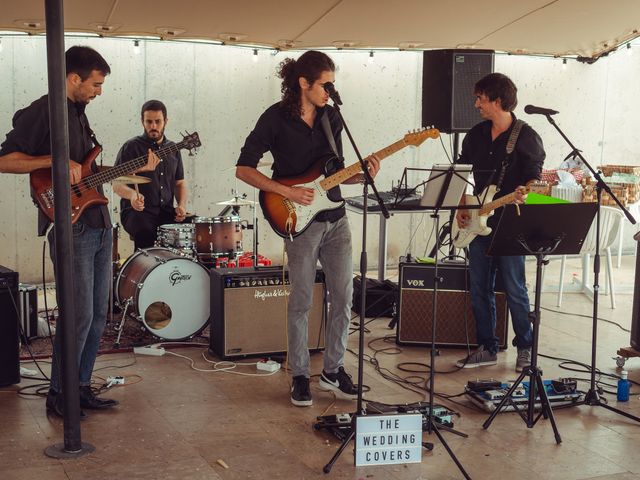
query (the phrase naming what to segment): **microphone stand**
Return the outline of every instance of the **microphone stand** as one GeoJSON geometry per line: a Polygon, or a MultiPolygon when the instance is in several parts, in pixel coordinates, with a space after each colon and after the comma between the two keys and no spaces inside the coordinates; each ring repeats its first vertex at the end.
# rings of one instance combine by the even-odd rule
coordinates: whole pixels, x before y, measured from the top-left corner
{"type": "Polygon", "coordinates": [[[551,110],[545,113],[542,113],[572,149],[571,154],[578,157],[589,170],[596,180],[596,194],[597,198],[596,219],[596,247],[594,259],[593,310],[592,328],[591,357],[590,388],[586,394],[582,404],[592,406],[600,406],[631,419],[640,422],[640,418],[610,406],[606,402],[602,400],[595,384],[596,368],[597,329],[598,311],[599,283],[600,261],[600,224],[601,217],[600,212],[602,192],[603,190],[608,193],[632,224],[636,224],[636,220],[613,193],[610,188],[603,180],[599,172],[592,167],[577,148],[572,143],[551,117],[555,112],[551,110]]]}
{"type": "Polygon", "coordinates": [[[365,323],[367,259],[366,243],[367,237],[367,210],[368,187],[371,186],[380,207],[382,215],[387,219],[390,215],[383,201],[379,195],[373,179],[367,170],[367,164],[363,159],[352,136],[339,107],[342,103],[338,94],[331,83],[330,89],[325,84],[325,89],[334,103],[334,107],[341,121],[345,131],[360,163],[365,177],[363,188],[362,239],[360,262],[361,288],[360,297],[358,360],[357,393],[357,405],[356,412],[352,417],[351,430],[329,462],[323,468],[323,473],[329,473],[335,463],[350,441],[355,438],[357,416],[367,415],[363,407],[363,394],[362,390],[363,378],[364,327],[365,323]]]}

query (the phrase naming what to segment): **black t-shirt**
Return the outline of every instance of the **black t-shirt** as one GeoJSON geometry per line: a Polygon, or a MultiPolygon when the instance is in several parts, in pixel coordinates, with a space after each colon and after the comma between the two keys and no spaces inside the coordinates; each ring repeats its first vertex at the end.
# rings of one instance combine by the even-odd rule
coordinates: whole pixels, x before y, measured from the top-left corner
{"type": "MultiPolygon", "coordinates": [[[[479,195],[489,184],[496,184],[499,179],[502,163],[506,155],[506,146],[517,117],[512,114],[512,123],[509,129],[497,136],[493,141],[491,137],[492,121],[484,121],[474,126],[463,139],[461,155],[457,163],[472,164],[475,186],[474,193],[479,195]]],[[[526,122],[521,130],[507,167],[500,190],[495,198],[503,196],[512,192],[519,186],[533,179],[540,179],[543,162],[546,156],[541,138],[526,122]]]]}
{"type": "MultiPolygon", "coordinates": [[[[274,163],[272,167],[274,179],[299,175],[305,172],[318,161],[327,162],[327,175],[344,167],[343,158],[336,159],[323,128],[321,120],[323,115],[327,114],[338,152],[342,158],[342,143],[341,139],[342,123],[336,111],[330,106],[319,108],[312,128],[299,117],[290,117],[278,102],[267,109],[259,118],[254,129],[247,137],[236,165],[256,168],[265,152],[270,151],[274,159],[274,163]]],[[[318,214],[316,221],[334,221],[345,215],[344,207],[318,214]]],[[[339,189],[332,189],[331,198],[340,197],[339,189]]]]}
{"type": "MultiPolygon", "coordinates": [[[[51,144],[49,122],[48,96],[44,95],[27,107],[16,112],[13,118],[13,128],[7,135],[5,140],[0,147],[0,156],[16,152],[20,152],[32,156],[51,155],[51,144]]],[[[85,114],[85,105],[75,103],[68,99],[68,130],[70,159],[81,164],[85,157],[93,147],[89,122],[85,114]]],[[[108,208],[104,205],[95,205],[85,209],[78,221],[95,228],[110,228],[111,223],[108,208]]],[[[50,223],[47,217],[39,210],[38,227],[38,234],[43,235],[50,223]]],[[[92,170],[97,171],[95,161],[92,165],[92,170]]],[[[103,191],[101,186],[97,188],[102,195],[103,191]]]]}
{"type": "MultiPolygon", "coordinates": [[[[160,162],[154,171],[148,172],[140,172],[135,175],[151,178],[151,183],[139,184],[139,190],[145,200],[145,213],[153,215],[159,215],[161,211],[174,212],[173,202],[175,194],[175,187],[176,181],[184,179],[184,174],[182,158],[179,150],[174,151],[170,147],[177,145],[165,137],[160,145],[144,134],[130,139],[123,145],[118,153],[115,166],[148,154],[148,148],[154,151],[163,150],[167,153],[159,154],[160,162]]],[[[133,211],[129,200],[121,199],[121,214],[124,218],[133,211]]]]}

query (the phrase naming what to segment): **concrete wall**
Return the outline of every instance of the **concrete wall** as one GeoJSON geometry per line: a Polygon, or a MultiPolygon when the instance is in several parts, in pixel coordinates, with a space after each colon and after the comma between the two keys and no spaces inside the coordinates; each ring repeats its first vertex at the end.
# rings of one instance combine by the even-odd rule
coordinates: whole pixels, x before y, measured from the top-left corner
{"type": "MultiPolygon", "coordinates": [[[[223,208],[215,203],[231,198],[234,188],[253,199],[254,190],[235,180],[234,165],[241,147],[260,113],[281,96],[274,69],[288,54],[259,51],[256,62],[251,49],[201,44],[141,41],[139,54],[134,52],[132,40],[68,38],[67,45],[84,44],[98,49],[112,66],[112,74],[107,78],[102,96],[91,103],[87,110],[92,126],[104,147],[103,164],[111,165],[122,142],[140,133],[139,108],[149,98],[163,99],[169,110],[168,138],[177,140],[183,131],[198,131],[203,145],[195,157],[184,156],[186,177],[191,189],[189,210],[201,216],[216,216],[223,208]]],[[[551,107],[562,113],[554,118],[591,162],[637,164],[638,142],[633,121],[640,102],[633,82],[640,70],[640,51],[633,56],[621,51],[588,66],[571,61],[564,67],[559,59],[497,55],[494,67],[512,77],[519,88],[520,104],[516,112],[519,116],[527,103],[551,107]]],[[[420,127],[422,62],[420,52],[377,52],[371,64],[368,52],[330,52],[338,67],[336,84],[344,101],[343,113],[362,153],[366,155],[400,139],[407,131],[420,127]]],[[[37,282],[41,277],[42,238],[36,237],[36,211],[29,197],[27,176],[0,174],[0,264],[19,270],[22,281],[37,282]]],[[[43,37],[3,37],[0,55],[0,137],[10,130],[12,113],[46,92],[46,45],[43,37]]],[[[423,256],[433,239],[432,224],[427,214],[397,215],[390,220],[387,264],[392,265],[406,252],[423,256]]],[[[429,168],[432,164],[447,162],[446,150],[451,151],[451,138],[444,134],[441,140],[427,140],[420,148],[408,148],[385,160],[377,184],[383,191],[399,180],[405,167],[429,168]]],[[[548,168],[555,167],[570,150],[543,116],[526,116],[526,120],[539,132],[545,143],[548,168]]],[[[269,228],[258,210],[260,230],[260,253],[282,264],[282,242],[269,228]]],[[[371,216],[368,233],[369,267],[375,269],[378,250],[378,217],[371,216]]],[[[361,238],[361,216],[349,213],[354,233],[354,265],[358,262],[361,238]]],[[[120,256],[129,257],[133,247],[126,234],[120,236],[120,256]]],[[[252,234],[245,230],[244,250],[252,250],[252,234]]],[[[342,187],[346,196],[359,194],[359,186],[342,187]]],[[[252,222],[253,210],[243,206],[242,219],[252,222]]],[[[356,160],[344,137],[347,164],[356,160]]],[[[47,279],[52,279],[52,269],[46,256],[47,279]]],[[[420,174],[411,175],[410,182],[420,182],[420,174]]],[[[120,220],[114,207],[113,222],[120,220]]],[[[115,197],[112,206],[119,205],[115,197]]]]}

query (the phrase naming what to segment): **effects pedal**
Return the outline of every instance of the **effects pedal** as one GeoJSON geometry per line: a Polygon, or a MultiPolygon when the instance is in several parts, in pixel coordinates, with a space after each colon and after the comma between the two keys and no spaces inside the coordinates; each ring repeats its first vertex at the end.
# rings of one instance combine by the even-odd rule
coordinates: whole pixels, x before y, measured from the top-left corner
{"type": "Polygon", "coordinates": [[[502,385],[501,382],[493,379],[477,379],[476,381],[469,380],[467,384],[467,391],[482,392],[490,390],[500,389],[502,385]]]}
{"type": "Polygon", "coordinates": [[[567,378],[560,378],[557,380],[551,380],[551,385],[554,391],[559,394],[574,393],[577,388],[577,382],[575,379],[567,378]]]}

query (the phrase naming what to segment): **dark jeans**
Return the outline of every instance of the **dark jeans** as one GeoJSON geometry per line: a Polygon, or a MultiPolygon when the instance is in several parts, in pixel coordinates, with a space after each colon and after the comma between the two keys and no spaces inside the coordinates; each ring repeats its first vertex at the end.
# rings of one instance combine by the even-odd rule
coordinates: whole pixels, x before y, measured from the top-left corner
{"type": "Polygon", "coordinates": [[[131,235],[134,241],[134,249],[149,248],[154,246],[157,238],[157,231],[158,227],[165,224],[176,223],[174,209],[170,211],[166,210],[161,210],[159,214],[152,214],[144,211],[140,212],[129,210],[122,213],[121,218],[124,230],[131,235]]]}
{"type": "MultiPolygon", "coordinates": [[[[78,359],[79,383],[81,387],[91,385],[91,377],[101,338],[106,322],[108,308],[110,283],[112,278],[111,266],[112,246],[112,230],[93,228],[77,222],[73,227],[73,283],[76,329],[75,336],[78,359]]],[[[51,373],[51,389],[58,393],[61,389],[60,372],[60,356],[62,336],[59,328],[55,336],[51,373]]],[[[49,231],[50,253],[55,266],[55,243],[54,230],[49,231]]],[[[60,304],[61,285],[56,275],[56,293],[60,304]]]]}
{"type": "Polygon", "coordinates": [[[499,269],[503,280],[509,310],[514,330],[516,335],[515,344],[518,348],[528,348],[532,346],[532,328],[529,318],[529,299],[526,284],[524,256],[504,256],[490,257],[485,254],[491,242],[491,236],[477,236],[469,246],[469,260],[471,287],[471,299],[473,311],[476,322],[476,332],[478,344],[483,346],[492,353],[496,353],[499,348],[499,340],[495,333],[496,323],[495,281],[497,268],[499,269]]]}

